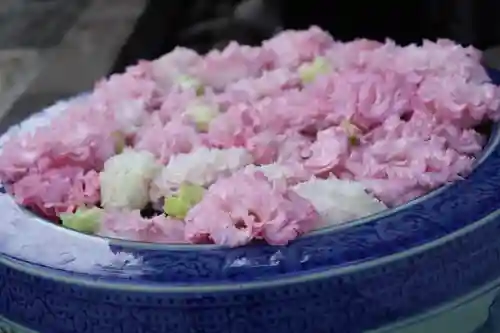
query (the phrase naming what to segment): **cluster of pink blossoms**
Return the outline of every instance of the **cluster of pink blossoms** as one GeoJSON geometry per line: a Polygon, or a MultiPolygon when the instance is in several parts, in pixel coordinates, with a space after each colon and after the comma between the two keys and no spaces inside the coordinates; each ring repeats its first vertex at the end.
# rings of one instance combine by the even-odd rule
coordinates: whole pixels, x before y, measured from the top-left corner
{"type": "Polygon", "coordinates": [[[313,27],[305,31],[285,31],[256,47],[231,44],[222,51],[212,51],[203,56],[181,47],[155,61],[144,61],[98,83],[90,96],[69,103],[67,110],[34,132],[15,135],[0,148],[0,179],[19,203],[55,221],[80,209],[98,208],[101,212],[94,231],[99,235],[148,242],[181,243],[212,243],[236,246],[260,239],[272,244],[285,244],[298,236],[324,226],[339,223],[403,203],[467,174],[487,139],[474,128],[487,119],[497,120],[500,103],[499,89],[490,82],[480,62],[480,52],[445,40],[401,47],[390,41],[383,43],[365,40],[340,43],[319,28],[313,27]],[[175,201],[184,184],[195,185],[205,190],[196,202],[175,201]],[[155,213],[141,216],[145,203],[155,213]]]}

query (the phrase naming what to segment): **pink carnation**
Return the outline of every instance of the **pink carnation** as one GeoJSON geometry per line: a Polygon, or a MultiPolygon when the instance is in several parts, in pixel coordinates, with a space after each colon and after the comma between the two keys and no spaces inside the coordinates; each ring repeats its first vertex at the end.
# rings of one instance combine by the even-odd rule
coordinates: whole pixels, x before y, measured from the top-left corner
{"type": "Polygon", "coordinates": [[[60,213],[73,211],[78,207],[97,204],[100,199],[100,189],[98,175],[95,171],[91,171],[84,173],[81,169],[72,167],[65,167],[58,169],[52,169],[40,174],[35,173],[25,176],[10,187],[11,192],[18,203],[31,208],[47,217],[52,218],[56,217],[60,213]]]}
{"type": "Polygon", "coordinates": [[[426,192],[435,187],[448,182],[460,179],[460,174],[466,173],[472,168],[473,158],[466,155],[462,155],[456,151],[447,147],[445,139],[435,136],[425,139],[417,137],[401,138],[388,138],[379,140],[372,145],[361,147],[353,152],[345,164],[346,169],[353,174],[355,179],[361,181],[386,204],[393,205],[403,202],[401,198],[408,198],[404,193],[415,193],[419,195],[426,192]]]}
{"type": "Polygon", "coordinates": [[[320,101],[326,98],[326,106],[323,110],[325,119],[331,123],[339,123],[344,119],[349,119],[360,128],[370,129],[380,124],[388,117],[394,114],[399,115],[411,109],[410,100],[414,93],[416,87],[412,82],[407,82],[404,76],[391,71],[379,72],[368,72],[364,70],[349,70],[327,75],[309,88],[307,92],[320,101]]]}
{"type": "Polygon", "coordinates": [[[262,132],[249,138],[246,142],[245,146],[250,153],[252,154],[254,162],[258,164],[269,164],[274,162],[277,160],[280,147],[280,141],[277,135],[271,132],[262,132]]]}
{"type": "Polygon", "coordinates": [[[246,104],[236,104],[224,113],[213,120],[210,124],[208,134],[208,140],[213,146],[221,148],[238,147],[242,147],[246,145],[246,142],[258,132],[256,121],[252,109],[252,107],[246,104]]]}
{"type": "Polygon", "coordinates": [[[128,68],[126,73],[113,75],[108,78],[97,83],[92,96],[96,101],[111,106],[122,103],[125,101],[138,100],[143,102],[146,107],[155,107],[161,92],[159,88],[154,80],[151,66],[146,62],[140,62],[139,64],[128,68]]]}
{"type": "Polygon", "coordinates": [[[198,77],[206,84],[213,87],[218,90],[224,89],[229,84],[237,81],[243,79],[260,76],[265,69],[270,69],[275,58],[274,52],[261,48],[240,45],[235,42],[231,42],[222,52],[216,50],[209,52],[201,62],[195,71],[194,75],[198,77]]]}
{"type": "Polygon", "coordinates": [[[152,121],[145,126],[143,126],[137,135],[134,147],[138,150],[147,150],[154,154],[156,158],[164,164],[168,162],[171,156],[175,154],[186,153],[190,152],[195,147],[200,145],[202,141],[201,137],[192,126],[185,124],[180,120],[177,120],[169,122],[164,126],[161,121],[152,121]]]}
{"type": "Polygon", "coordinates": [[[198,98],[195,91],[189,90],[184,91],[177,89],[172,89],[169,93],[165,95],[162,104],[158,113],[159,119],[154,121],[158,122],[167,123],[173,119],[177,119],[182,116],[182,115],[188,107],[189,105],[198,100],[198,98]]]}
{"type": "Polygon", "coordinates": [[[224,92],[219,98],[224,103],[228,103],[249,102],[258,100],[265,97],[272,97],[281,95],[286,90],[300,87],[300,78],[296,72],[286,69],[281,68],[265,72],[261,76],[241,79],[233,83],[229,84],[224,92]]]}
{"type": "Polygon", "coordinates": [[[487,116],[497,117],[498,111],[500,107],[500,90],[492,84],[487,83],[479,85],[467,81],[467,79],[455,76],[443,77],[434,77],[430,76],[422,81],[417,91],[413,101],[414,109],[418,111],[424,111],[436,115],[441,120],[450,121],[456,123],[462,127],[471,127],[476,125],[487,116]]]}
{"type": "Polygon", "coordinates": [[[278,135],[287,133],[293,136],[295,132],[299,132],[313,128],[313,133],[321,126],[321,122],[326,116],[317,104],[301,92],[292,90],[274,98],[265,98],[254,103],[238,103],[228,109],[225,113],[214,119],[210,125],[208,136],[208,140],[217,147],[244,146],[257,134],[266,132],[278,135]]]}
{"type": "Polygon", "coordinates": [[[270,50],[277,54],[276,63],[276,67],[294,68],[298,67],[301,63],[313,60],[315,56],[323,54],[327,49],[333,45],[333,39],[329,34],[317,27],[311,27],[310,29],[302,31],[294,31],[290,30],[279,33],[278,35],[263,43],[263,49],[270,50]]]}
{"type": "MultiPolygon", "coordinates": [[[[438,76],[442,77],[453,76],[458,76],[479,84],[489,81],[489,77],[481,63],[481,53],[476,49],[471,46],[467,47],[463,47],[450,40],[441,39],[436,42],[425,40],[421,48],[415,44],[404,47],[397,47],[393,44],[391,48],[396,55],[393,59],[393,63],[385,62],[385,68],[391,67],[404,74],[417,73],[420,77],[433,76],[438,76]]],[[[382,52],[378,58],[383,59],[384,55],[382,52]]]]}
{"type": "Polygon", "coordinates": [[[332,128],[319,132],[317,136],[317,140],[309,148],[310,155],[305,162],[305,167],[316,175],[327,175],[332,172],[333,172],[343,164],[349,155],[349,138],[345,131],[339,127],[332,128]]]}
{"type": "Polygon", "coordinates": [[[53,168],[71,166],[80,168],[86,171],[91,170],[100,170],[107,159],[115,154],[116,138],[113,134],[115,129],[113,119],[109,114],[95,111],[86,104],[73,104],[61,117],[57,118],[48,126],[38,128],[32,133],[22,134],[7,141],[2,148],[0,162],[0,175],[3,181],[11,182],[15,181],[29,173],[42,173],[53,168]]]}
{"type": "Polygon", "coordinates": [[[168,90],[175,81],[178,76],[183,75],[189,75],[193,68],[195,68],[202,61],[202,57],[192,50],[181,47],[177,47],[171,52],[154,61],[151,65],[153,77],[161,89],[168,90]]]}
{"type": "Polygon", "coordinates": [[[184,236],[184,222],[182,221],[166,217],[162,215],[148,219],[141,216],[139,211],[122,212],[114,211],[107,211],[102,219],[101,228],[99,232],[100,236],[144,242],[169,243],[185,243],[184,236]]]}
{"type": "Polygon", "coordinates": [[[191,209],[186,219],[186,238],[193,243],[211,241],[217,244],[231,246],[245,245],[255,239],[265,239],[269,244],[282,245],[313,229],[319,218],[318,214],[310,203],[285,187],[271,183],[261,172],[249,173],[240,173],[233,174],[230,178],[221,179],[211,186],[201,202],[191,209]]]}

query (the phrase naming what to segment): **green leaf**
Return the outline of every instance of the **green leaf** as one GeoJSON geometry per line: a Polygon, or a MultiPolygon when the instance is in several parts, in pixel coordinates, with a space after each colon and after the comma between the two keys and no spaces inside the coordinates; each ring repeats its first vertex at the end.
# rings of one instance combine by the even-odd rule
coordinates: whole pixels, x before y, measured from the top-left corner
{"type": "Polygon", "coordinates": [[[83,207],[77,209],[76,213],[64,213],[60,215],[63,226],[83,233],[90,234],[95,234],[99,230],[102,213],[102,209],[96,207],[90,208],[83,207]]]}
{"type": "Polygon", "coordinates": [[[199,185],[191,184],[187,183],[183,183],[180,187],[178,193],[178,197],[192,206],[196,205],[198,203],[202,200],[203,197],[205,192],[205,188],[199,185]]]}
{"type": "Polygon", "coordinates": [[[184,219],[186,216],[191,207],[191,205],[187,202],[181,198],[176,196],[173,196],[165,198],[164,207],[164,212],[169,216],[179,219],[184,219]]]}
{"type": "Polygon", "coordinates": [[[207,131],[209,127],[210,122],[217,117],[220,113],[217,107],[208,105],[198,104],[197,105],[193,105],[189,107],[186,111],[187,114],[191,119],[194,123],[199,131],[207,131]]]}
{"type": "Polygon", "coordinates": [[[303,83],[309,83],[314,81],[318,75],[326,73],[330,70],[330,66],[326,60],[322,57],[316,57],[314,61],[310,63],[306,63],[300,66],[298,70],[299,74],[303,83]]]}
{"type": "Polygon", "coordinates": [[[195,89],[197,95],[200,96],[204,94],[205,93],[205,89],[201,81],[196,78],[186,75],[182,75],[178,77],[176,81],[179,86],[183,89],[195,89]]]}

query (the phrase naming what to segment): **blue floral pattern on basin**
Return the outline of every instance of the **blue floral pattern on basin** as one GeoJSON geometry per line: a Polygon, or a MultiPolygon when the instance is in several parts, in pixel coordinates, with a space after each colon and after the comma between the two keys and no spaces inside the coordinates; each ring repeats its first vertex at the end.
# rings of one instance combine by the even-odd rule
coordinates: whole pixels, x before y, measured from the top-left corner
{"type": "MultiPolygon", "coordinates": [[[[147,333],[151,332],[194,333],[264,333],[287,332],[291,333],[362,332],[404,319],[473,291],[488,282],[500,277],[500,171],[500,131],[495,130],[485,153],[470,176],[399,208],[333,229],[326,229],[302,238],[285,247],[253,246],[231,249],[212,246],[173,246],[133,243],[86,236],[47,223],[21,208],[6,194],[0,194],[0,208],[3,220],[0,226],[0,316],[40,333],[147,333]]],[[[47,111],[56,114],[64,108],[62,104],[47,111]]]]}

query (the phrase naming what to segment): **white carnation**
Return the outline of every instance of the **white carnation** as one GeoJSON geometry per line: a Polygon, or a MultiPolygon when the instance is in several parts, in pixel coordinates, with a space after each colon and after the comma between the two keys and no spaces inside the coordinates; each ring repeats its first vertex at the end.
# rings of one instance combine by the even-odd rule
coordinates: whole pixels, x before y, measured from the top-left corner
{"type": "Polygon", "coordinates": [[[287,180],[296,177],[296,171],[289,166],[276,163],[271,164],[261,165],[258,166],[253,164],[246,167],[244,171],[247,172],[257,172],[257,171],[261,172],[271,181],[287,180]]]}
{"type": "Polygon", "coordinates": [[[210,149],[205,147],[201,147],[192,151],[191,153],[175,155],[170,160],[167,166],[164,167],[153,183],[150,194],[152,200],[155,201],[176,191],[182,183],[189,183],[202,186],[207,186],[216,181],[219,177],[229,175],[253,162],[252,157],[245,149],[241,148],[217,149],[210,149]]]}
{"type": "Polygon", "coordinates": [[[149,201],[149,187],[152,180],[161,169],[161,165],[157,162],[152,153],[145,151],[137,151],[130,149],[126,149],[121,154],[113,156],[105,162],[104,169],[100,174],[101,196],[101,202],[104,208],[127,209],[142,209],[149,201]]]}
{"type": "Polygon", "coordinates": [[[321,179],[313,178],[308,181],[297,185],[294,188],[297,194],[310,201],[321,216],[325,225],[335,225],[356,219],[379,212],[386,209],[385,204],[366,192],[365,187],[359,182],[347,180],[341,180],[333,178],[327,179],[321,179]]]}

